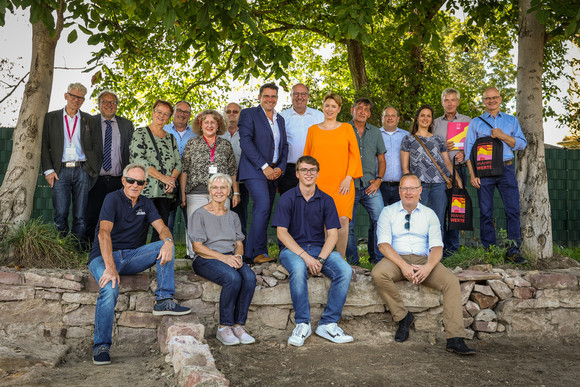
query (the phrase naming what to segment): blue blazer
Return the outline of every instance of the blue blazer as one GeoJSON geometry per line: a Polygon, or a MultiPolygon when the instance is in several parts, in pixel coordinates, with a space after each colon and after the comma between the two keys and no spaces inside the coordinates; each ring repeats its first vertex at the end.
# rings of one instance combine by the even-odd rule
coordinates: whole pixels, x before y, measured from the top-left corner
{"type": "MultiPolygon", "coordinates": [[[[238,177],[239,180],[252,179],[267,179],[260,168],[266,163],[271,164],[275,151],[274,138],[269,122],[261,106],[246,108],[241,111],[238,123],[240,138],[240,144],[242,151],[239,164],[238,177]]],[[[279,114],[277,114],[277,123],[280,131],[279,158],[275,165],[284,172],[286,168],[288,149],[284,118],[279,114]]]]}

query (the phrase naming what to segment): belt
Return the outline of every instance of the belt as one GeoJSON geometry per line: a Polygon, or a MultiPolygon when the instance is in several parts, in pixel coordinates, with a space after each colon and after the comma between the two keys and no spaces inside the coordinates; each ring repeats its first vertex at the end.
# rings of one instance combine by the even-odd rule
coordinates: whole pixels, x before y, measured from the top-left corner
{"type": "Polygon", "coordinates": [[[380,184],[384,184],[388,186],[399,186],[399,182],[397,181],[384,181],[380,184]]]}
{"type": "Polygon", "coordinates": [[[61,167],[65,168],[69,168],[80,167],[84,164],[84,161],[70,161],[66,162],[62,162],[61,167]]]}
{"type": "Polygon", "coordinates": [[[513,160],[509,159],[511,160],[504,161],[504,166],[508,166],[513,164],[513,160]]]}

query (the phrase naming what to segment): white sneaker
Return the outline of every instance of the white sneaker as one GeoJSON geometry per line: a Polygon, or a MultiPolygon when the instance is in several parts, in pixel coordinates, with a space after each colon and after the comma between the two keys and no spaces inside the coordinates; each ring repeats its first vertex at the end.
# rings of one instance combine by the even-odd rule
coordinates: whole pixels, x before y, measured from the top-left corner
{"type": "Polygon", "coordinates": [[[234,334],[231,327],[227,326],[226,327],[218,329],[216,334],[216,338],[223,344],[227,346],[236,345],[240,344],[240,340],[234,334]]]}
{"type": "Polygon", "coordinates": [[[353,341],[353,337],[345,334],[341,328],[335,323],[329,323],[331,324],[318,325],[316,330],[316,334],[326,339],[335,343],[347,343],[353,341]]]}
{"type": "Polygon", "coordinates": [[[245,326],[237,325],[239,326],[234,326],[232,329],[233,333],[239,340],[241,344],[251,344],[255,342],[255,338],[248,334],[244,327],[245,326]]]}
{"type": "Polygon", "coordinates": [[[296,326],[292,334],[288,340],[288,344],[291,345],[301,347],[304,343],[305,339],[311,335],[311,327],[310,323],[300,323],[296,325],[296,326]]]}

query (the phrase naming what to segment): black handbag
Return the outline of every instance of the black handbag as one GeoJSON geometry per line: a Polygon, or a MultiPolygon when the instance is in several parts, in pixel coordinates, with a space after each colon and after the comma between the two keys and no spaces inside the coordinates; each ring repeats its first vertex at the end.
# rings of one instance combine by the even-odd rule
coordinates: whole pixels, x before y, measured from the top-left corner
{"type": "MultiPolygon", "coordinates": [[[[497,177],[503,175],[503,142],[499,139],[489,136],[479,138],[476,140],[471,150],[470,159],[474,171],[475,177],[497,177]]],[[[492,125],[482,118],[478,117],[491,128],[493,129],[492,125]]]]}
{"type": "MultiPolygon", "coordinates": [[[[447,189],[448,207],[447,216],[447,230],[473,230],[473,211],[471,199],[466,188],[460,188],[458,187],[456,179],[456,171],[455,156],[453,159],[453,179],[452,177],[453,186],[449,189],[447,189]]],[[[465,187],[466,182],[463,182],[464,186],[465,187]]]]}

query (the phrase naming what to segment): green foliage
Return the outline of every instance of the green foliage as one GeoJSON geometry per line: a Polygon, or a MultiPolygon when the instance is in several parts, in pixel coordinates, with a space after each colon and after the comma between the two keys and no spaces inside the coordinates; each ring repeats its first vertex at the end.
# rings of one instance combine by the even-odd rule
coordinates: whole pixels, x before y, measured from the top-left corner
{"type": "Polygon", "coordinates": [[[442,263],[447,267],[452,269],[458,266],[465,268],[477,264],[491,264],[494,266],[502,265],[504,263],[504,259],[507,249],[499,246],[492,246],[488,249],[484,249],[483,247],[472,247],[460,246],[459,250],[451,256],[444,259],[442,263]]]}
{"type": "Polygon", "coordinates": [[[76,249],[77,243],[76,239],[71,235],[62,238],[54,225],[45,223],[38,219],[33,219],[18,226],[10,225],[6,225],[9,229],[5,237],[0,243],[0,265],[6,265],[22,267],[47,268],[79,268],[86,264],[87,260],[86,254],[79,254],[76,249]]]}
{"type": "Polygon", "coordinates": [[[580,247],[564,247],[556,245],[554,245],[554,253],[557,254],[571,258],[577,261],[578,262],[580,262],[580,247]]]}

